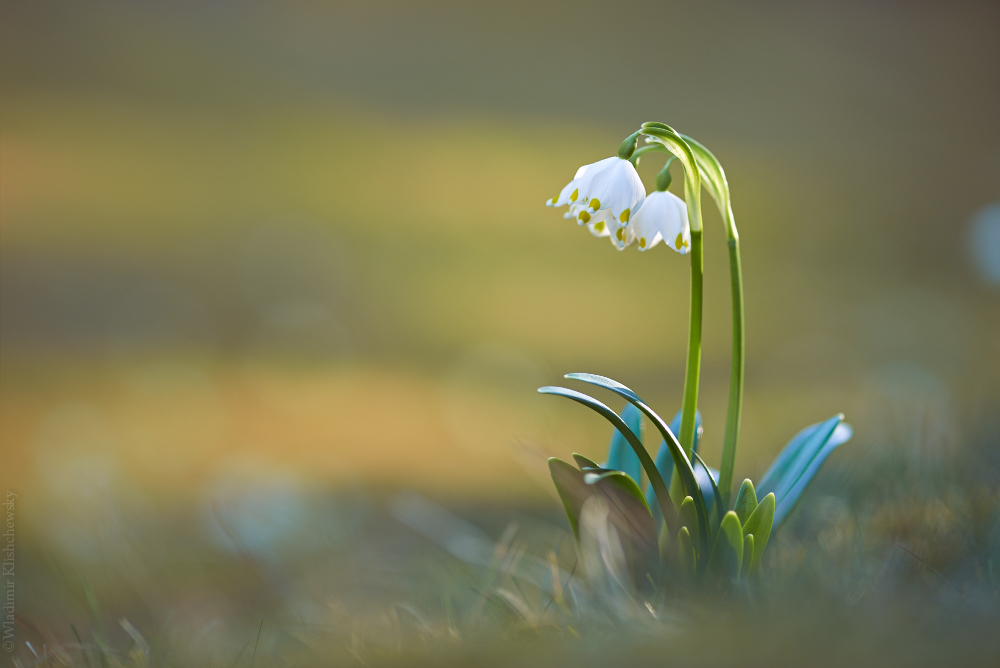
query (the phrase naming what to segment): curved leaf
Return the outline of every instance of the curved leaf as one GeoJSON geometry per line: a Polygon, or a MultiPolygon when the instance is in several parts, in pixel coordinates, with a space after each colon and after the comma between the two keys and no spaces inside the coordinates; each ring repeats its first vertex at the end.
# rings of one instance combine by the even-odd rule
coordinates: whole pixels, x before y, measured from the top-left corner
{"type": "Polygon", "coordinates": [[[597,485],[601,483],[612,485],[616,487],[635,499],[638,504],[649,513],[649,507],[637,483],[627,474],[620,471],[608,470],[601,473],[584,472],[584,482],[589,485],[597,485]]]}
{"type": "MultiPolygon", "coordinates": [[[[634,405],[653,422],[670,449],[673,460],[686,494],[693,497],[702,527],[701,537],[704,542],[708,540],[709,526],[705,501],[698,484],[690,461],[674,435],[663,420],[629,388],[612,379],[594,374],[582,373],[565,374],[565,378],[577,380],[602,387],[618,394],[634,405]]],[[[667,488],[651,459],[637,440],[629,442],[634,448],[638,444],[643,453],[637,452],[651,482],[655,481],[650,469],[655,473],[655,478],[660,481],[653,488],[658,498],[661,491],[667,495],[667,488]]],[[[580,393],[574,393],[601,405],[623,425],[617,415],[603,404],[580,393]]],[[[673,510],[672,502],[668,499],[664,502],[658,499],[658,504],[661,508],[668,507],[673,510]]],[[[563,388],[543,388],[538,391],[558,389],[568,392],[574,392],[563,388]]],[[[667,521],[672,533],[677,530],[667,521]]],[[[709,545],[705,542],[702,551],[707,551],[709,545]]],[[[575,400],[580,401],[580,399],[570,396],[575,400]]],[[[665,516],[670,511],[664,511],[665,516]]]]}
{"type": "Polygon", "coordinates": [[[759,495],[774,492],[778,499],[791,487],[834,431],[836,427],[843,419],[843,415],[837,415],[823,422],[812,425],[797,433],[775,459],[771,466],[755,487],[759,495]]]}
{"type": "MultiPolygon", "coordinates": [[[[603,468],[621,471],[629,475],[632,479],[637,481],[641,480],[642,467],[638,457],[629,445],[625,437],[618,430],[614,430],[610,442],[607,461],[603,468]]],[[[622,419],[637,437],[641,439],[641,413],[633,404],[627,403],[620,415],[622,419]]]]}
{"type": "Polygon", "coordinates": [[[550,472],[569,519],[575,537],[579,540],[579,530],[580,516],[585,502],[593,496],[598,495],[605,499],[611,512],[610,520],[623,538],[628,538],[630,543],[638,548],[640,553],[651,556],[657,547],[657,533],[643,495],[634,480],[620,471],[605,471],[600,473],[580,471],[558,458],[550,458],[549,463],[550,472]]]}
{"type": "Polygon", "coordinates": [[[574,537],[579,539],[579,518],[583,503],[589,497],[591,493],[583,479],[583,473],[566,462],[552,456],[548,461],[549,468],[551,477],[565,509],[574,537]]]}
{"type": "Polygon", "coordinates": [[[664,484],[652,461],[641,442],[615,412],[599,401],[579,392],[565,388],[555,387],[544,387],[538,389],[539,393],[562,396],[587,406],[607,419],[624,435],[634,450],[657,493],[657,501],[664,518],[672,533],[677,530],[678,526],[676,514],[664,484]]]}
{"type": "MultiPolygon", "coordinates": [[[[700,465],[710,485],[714,501],[713,504],[716,510],[717,518],[721,523],[725,510],[720,491],[712,471],[697,452],[692,451],[692,455],[700,465]]],[[[699,478],[700,485],[703,479],[699,478]]],[[[714,475],[718,475],[717,471],[714,475]]]]}
{"type": "MultiPolygon", "coordinates": [[[[664,481],[671,480],[674,468],[672,453],[665,440],[661,440],[654,462],[664,481]]],[[[703,429],[700,411],[696,411],[696,425],[693,451],[697,452],[703,429]]],[[[654,520],[659,521],[658,510],[654,502],[655,498],[652,486],[648,486],[646,494],[647,500],[653,512],[654,520]]],[[[675,434],[679,433],[682,412],[678,411],[669,425],[670,432],[675,434]]]]}

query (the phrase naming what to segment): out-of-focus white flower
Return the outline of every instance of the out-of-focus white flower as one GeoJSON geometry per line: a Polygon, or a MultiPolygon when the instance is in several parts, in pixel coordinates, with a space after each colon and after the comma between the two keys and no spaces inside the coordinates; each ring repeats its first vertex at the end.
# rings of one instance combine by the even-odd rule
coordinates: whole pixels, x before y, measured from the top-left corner
{"type": "Polygon", "coordinates": [[[580,181],[579,193],[581,201],[587,204],[589,212],[594,213],[601,210],[608,210],[624,224],[628,223],[632,214],[640,207],[645,197],[645,187],[630,160],[619,158],[611,158],[596,164],[602,164],[602,169],[593,171],[588,170],[580,181]]]}
{"type": "Polygon", "coordinates": [[[633,216],[627,232],[627,244],[635,242],[641,252],[658,244],[661,240],[674,250],[685,255],[690,247],[690,229],[685,202],[668,191],[656,191],[647,196],[633,216]]]}
{"type": "Polygon", "coordinates": [[[575,174],[574,179],[563,188],[558,196],[547,201],[546,206],[560,207],[580,201],[581,192],[586,190],[595,176],[617,158],[611,157],[580,167],[575,174]]]}

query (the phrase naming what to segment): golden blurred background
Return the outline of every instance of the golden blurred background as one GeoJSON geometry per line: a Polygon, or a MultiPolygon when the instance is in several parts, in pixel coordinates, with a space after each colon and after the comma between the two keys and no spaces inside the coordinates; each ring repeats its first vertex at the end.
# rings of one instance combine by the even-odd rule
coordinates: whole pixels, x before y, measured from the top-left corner
{"type": "MultiPolygon", "coordinates": [[[[833,461],[893,442],[911,456],[933,460],[993,417],[1000,403],[1000,8],[994,3],[419,2],[3,2],[0,16],[0,468],[3,485],[20,493],[24,532],[79,546],[107,498],[197,505],[233,489],[416,489],[440,497],[549,502],[545,455],[603,454],[610,432],[598,417],[533,392],[572,371],[597,372],[626,382],[669,418],[680,405],[687,322],[687,271],[684,259],[666,250],[617,252],[543,206],[580,165],[608,156],[642,121],[663,121],[712,148],[728,172],[744,251],[748,355],[745,414],[736,477],[756,476],[801,427],[843,411],[857,434],[833,461]]],[[[729,386],[728,270],[721,223],[706,197],[706,304],[703,391],[706,460],[717,466],[729,386]]],[[[647,185],[663,163],[651,156],[639,167],[647,185]]]]}

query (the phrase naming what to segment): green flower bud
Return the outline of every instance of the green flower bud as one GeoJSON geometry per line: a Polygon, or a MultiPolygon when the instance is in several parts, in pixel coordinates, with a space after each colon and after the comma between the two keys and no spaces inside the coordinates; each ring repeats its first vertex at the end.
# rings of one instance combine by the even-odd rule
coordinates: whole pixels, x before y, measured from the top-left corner
{"type": "Polygon", "coordinates": [[[656,178],[656,190],[662,192],[667,190],[670,186],[672,182],[672,177],[670,171],[670,167],[672,163],[676,158],[675,156],[671,156],[667,161],[663,169],[658,174],[656,178]]]}
{"type": "Polygon", "coordinates": [[[638,137],[642,133],[641,130],[630,135],[623,141],[618,150],[618,158],[625,160],[629,160],[632,156],[636,149],[638,137]]]}

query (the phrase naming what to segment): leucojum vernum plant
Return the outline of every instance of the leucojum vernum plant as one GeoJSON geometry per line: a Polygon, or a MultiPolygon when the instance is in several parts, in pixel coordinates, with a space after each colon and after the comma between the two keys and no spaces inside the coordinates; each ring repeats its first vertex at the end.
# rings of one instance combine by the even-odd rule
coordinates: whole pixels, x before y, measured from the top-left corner
{"type": "Polygon", "coordinates": [[[598,237],[608,237],[618,251],[634,245],[641,252],[663,245],[691,260],[689,335],[682,408],[669,424],[628,387],[607,377],[575,372],[564,377],[594,385],[616,394],[627,402],[621,415],[591,396],[563,387],[542,387],[539,392],[567,397],[599,413],[615,427],[606,463],[600,464],[574,453],[576,467],[555,457],[549,460],[550,472],[578,542],[588,502],[598,500],[622,544],[636,582],[661,576],[731,587],[760,573],[762,555],[772,532],[781,525],[831,452],[851,437],[852,431],[840,414],[805,428],[793,437],[757,484],[744,480],[734,500],[730,500],[742,409],[745,341],[743,287],[739,240],[724,169],[705,146],[661,123],[645,123],[621,143],[617,155],[579,168],[574,178],[546,205],[569,208],[565,215],[598,237]],[[729,402],[719,471],[710,469],[697,452],[703,426],[697,408],[701,354],[704,255],[701,203],[702,187],[715,202],[724,224],[728,244],[732,307],[732,349],[729,402]],[[643,154],[668,153],[668,161],[656,178],[655,191],[648,194],[635,166],[643,154]],[[640,438],[643,415],[663,439],[655,459],[650,458],[640,438]],[[684,171],[684,200],[670,193],[670,166],[676,159],[684,171]],[[649,485],[643,492],[643,473],[649,485]]]}

